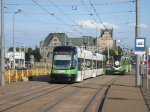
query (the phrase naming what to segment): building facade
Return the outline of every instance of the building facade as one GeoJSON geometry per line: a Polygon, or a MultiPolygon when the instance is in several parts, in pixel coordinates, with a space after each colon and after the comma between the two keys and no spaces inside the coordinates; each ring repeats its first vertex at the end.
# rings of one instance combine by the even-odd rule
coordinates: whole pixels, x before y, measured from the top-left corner
{"type": "Polygon", "coordinates": [[[15,66],[16,68],[20,68],[25,67],[25,52],[19,51],[21,52],[15,52],[15,57],[14,59],[13,56],[13,52],[7,52],[5,56],[5,60],[6,58],[5,63],[5,67],[8,68],[13,68],[13,60],[15,59],[15,66]]]}
{"type": "Polygon", "coordinates": [[[42,57],[42,60],[40,61],[46,62],[50,62],[51,63],[53,51],[53,49],[55,46],[66,45],[66,44],[68,40],[68,38],[66,34],[64,33],[50,33],[45,39],[45,40],[40,42],[40,48],[39,46],[40,50],[40,53],[42,57]]]}
{"type": "Polygon", "coordinates": [[[91,51],[94,53],[97,52],[101,53],[103,51],[107,48],[111,48],[111,49],[115,47],[115,41],[113,39],[113,31],[112,29],[101,30],[101,34],[98,38],[94,38],[91,36],[84,36],[76,38],[68,38],[68,36],[64,33],[50,33],[45,39],[45,40],[40,42],[40,53],[42,57],[42,62],[47,62],[51,63],[52,59],[53,51],[53,49],[55,46],[68,45],[81,47],[91,51]]]}
{"type": "Polygon", "coordinates": [[[98,44],[99,52],[101,52],[107,49],[115,49],[116,47],[116,42],[113,38],[113,29],[107,29],[105,30],[101,30],[101,35],[99,36],[97,42],[98,40],[98,44]]]}

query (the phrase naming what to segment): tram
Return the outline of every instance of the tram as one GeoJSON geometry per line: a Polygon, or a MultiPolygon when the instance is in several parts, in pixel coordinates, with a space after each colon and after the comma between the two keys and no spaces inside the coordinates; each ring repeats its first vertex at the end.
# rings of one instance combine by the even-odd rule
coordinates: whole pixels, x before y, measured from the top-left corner
{"type": "Polygon", "coordinates": [[[105,74],[106,68],[105,70],[106,58],[104,55],[97,53],[94,54],[90,51],[82,49],[82,48],[70,46],[56,46],[53,51],[53,57],[51,73],[50,78],[51,76],[51,82],[58,82],[62,81],[73,82],[81,82],[85,79],[92,77],[95,77],[99,75],[105,74]]]}
{"type": "Polygon", "coordinates": [[[114,55],[113,58],[112,69],[112,73],[115,74],[124,74],[130,72],[132,67],[131,60],[132,59],[128,56],[118,55],[114,55]]]}

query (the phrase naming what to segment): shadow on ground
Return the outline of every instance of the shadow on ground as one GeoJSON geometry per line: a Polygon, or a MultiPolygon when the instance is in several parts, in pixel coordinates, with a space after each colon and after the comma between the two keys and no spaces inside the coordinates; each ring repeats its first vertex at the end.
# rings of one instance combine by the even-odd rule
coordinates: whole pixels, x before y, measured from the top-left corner
{"type": "Polygon", "coordinates": [[[50,75],[46,75],[42,76],[31,76],[29,77],[29,81],[37,81],[46,82],[50,82],[50,75]]]}

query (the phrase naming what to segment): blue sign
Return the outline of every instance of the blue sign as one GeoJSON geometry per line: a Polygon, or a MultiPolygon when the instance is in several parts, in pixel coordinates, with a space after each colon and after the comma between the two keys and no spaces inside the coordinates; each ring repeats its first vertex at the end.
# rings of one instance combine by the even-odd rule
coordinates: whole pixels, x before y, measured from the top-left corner
{"type": "Polygon", "coordinates": [[[135,54],[144,54],[145,53],[146,45],[146,38],[135,38],[135,54]]]}

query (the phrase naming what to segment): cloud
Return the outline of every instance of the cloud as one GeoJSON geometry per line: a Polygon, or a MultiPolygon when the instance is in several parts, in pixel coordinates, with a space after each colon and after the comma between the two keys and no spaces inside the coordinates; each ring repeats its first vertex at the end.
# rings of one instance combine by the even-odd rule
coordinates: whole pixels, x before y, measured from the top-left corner
{"type": "MultiPolygon", "coordinates": [[[[144,29],[149,28],[149,26],[145,24],[141,23],[140,26],[140,28],[146,28],[144,29]]],[[[129,23],[128,25],[132,27],[135,27],[135,23],[129,23]]]]}
{"type": "Polygon", "coordinates": [[[94,21],[90,20],[84,20],[76,22],[82,27],[85,28],[95,29],[96,28],[101,29],[105,29],[105,25],[107,28],[119,29],[119,27],[117,25],[105,22],[102,24],[103,23],[98,23],[94,21]]]}

